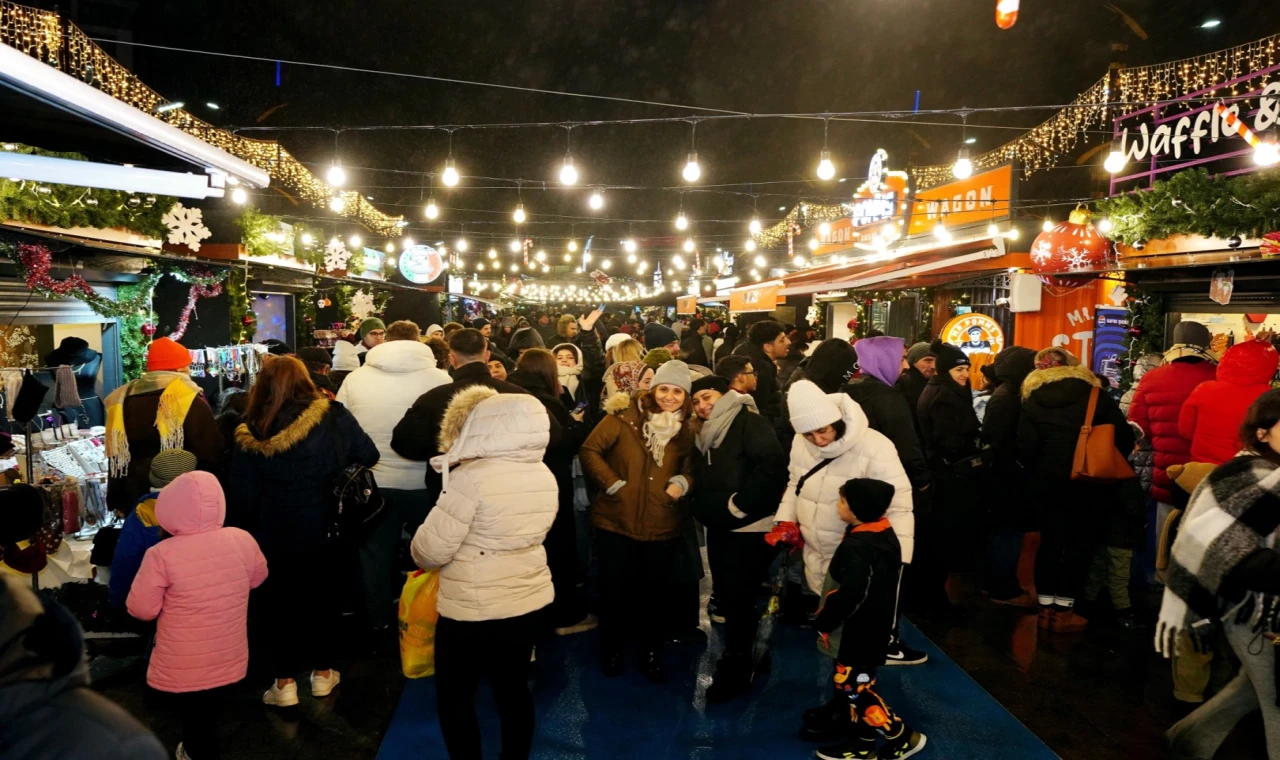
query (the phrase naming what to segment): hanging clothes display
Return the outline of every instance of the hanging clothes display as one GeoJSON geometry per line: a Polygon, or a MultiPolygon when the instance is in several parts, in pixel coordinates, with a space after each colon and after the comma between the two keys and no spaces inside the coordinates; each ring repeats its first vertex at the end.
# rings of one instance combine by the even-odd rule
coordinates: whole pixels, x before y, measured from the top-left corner
{"type": "Polygon", "coordinates": [[[63,339],[57,348],[46,356],[46,365],[59,368],[57,378],[56,405],[61,408],[80,407],[77,417],[81,427],[94,427],[104,425],[105,415],[102,400],[97,392],[98,374],[102,366],[103,358],[101,353],[95,350],[83,339],[71,336],[63,339]],[[61,365],[70,367],[71,377],[63,376],[61,365]],[[68,384],[65,380],[72,380],[74,385],[68,384]]]}

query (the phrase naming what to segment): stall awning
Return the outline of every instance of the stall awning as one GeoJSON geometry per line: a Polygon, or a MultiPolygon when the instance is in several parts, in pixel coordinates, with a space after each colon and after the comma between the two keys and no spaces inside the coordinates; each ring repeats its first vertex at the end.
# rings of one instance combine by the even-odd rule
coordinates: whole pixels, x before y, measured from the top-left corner
{"type": "Polygon", "coordinates": [[[1008,253],[1005,237],[986,235],[933,244],[928,243],[876,254],[843,264],[799,272],[785,277],[779,293],[784,296],[813,294],[826,291],[856,289],[871,287],[921,287],[920,280],[941,278],[944,283],[959,274],[970,277],[981,272],[1028,266],[1029,261],[1026,253],[1008,253]]]}

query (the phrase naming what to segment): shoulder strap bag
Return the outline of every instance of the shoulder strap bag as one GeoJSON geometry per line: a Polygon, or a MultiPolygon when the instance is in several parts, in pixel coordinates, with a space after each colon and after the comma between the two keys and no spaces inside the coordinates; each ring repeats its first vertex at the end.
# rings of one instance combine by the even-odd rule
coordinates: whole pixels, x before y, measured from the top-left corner
{"type": "Polygon", "coordinates": [[[1113,424],[1094,425],[1093,421],[1100,392],[1100,388],[1092,387],[1084,421],[1080,430],[1071,471],[1071,479],[1098,482],[1112,482],[1137,477],[1124,454],[1117,450],[1115,443],[1115,429],[1113,424]]]}
{"type": "Polygon", "coordinates": [[[328,494],[328,538],[333,541],[358,541],[384,509],[385,503],[381,495],[373,473],[370,469],[358,464],[348,464],[344,441],[337,423],[335,411],[331,405],[326,421],[334,448],[337,467],[329,485],[328,494]]]}

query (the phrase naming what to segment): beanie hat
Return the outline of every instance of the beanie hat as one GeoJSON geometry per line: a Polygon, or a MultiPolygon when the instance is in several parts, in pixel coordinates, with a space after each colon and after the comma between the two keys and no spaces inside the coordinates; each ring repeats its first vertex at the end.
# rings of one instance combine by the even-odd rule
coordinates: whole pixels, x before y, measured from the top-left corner
{"type": "Polygon", "coordinates": [[[1062,366],[1079,366],[1081,361],[1065,348],[1058,346],[1053,346],[1041,350],[1036,353],[1034,361],[1036,369],[1044,369],[1062,366]]]}
{"type": "Polygon", "coordinates": [[[936,339],[929,347],[937,358],[936,366],[939,374],[946,374],[953,368],[961,366],[970,366],[970,359],[957,347],[936,339]]]}
{"type": "Polygon", "coordinates": [[[0,545],[13,544],[30,539],[41,527],[45,506],[43,495],[39,489],[27,484],[16,484],[0,491],[0,545]]]}
{"type": "Polygon", "coordinates": [[[183,369],[189,366],[191,362],[191,356],[189,351],[179,343],[167,337],[161,337],[153,341],[148,348],[147,357],[147,371],[174,371],[183,369]]]}
{"type": "Polygon", "coordinates": [[[881,480],[865,478],[855,478],[846,481],[840,488],[840,492],[856,518],[863,523],[874,522],[883,517],[891,503],[896,491],[893,486],[881,480]]]}
{"type": "Polygon", "coordinates": [[[691,392],[690,372],[688,366],[685,362],[673,359],[662,364],[652,378],[651,387],[655,388],[660,385],[670,385],[678,387],[684,390],[687,395],[691,392]]]}
{"type": "Polygon", "coordinates": [[[278,339],[268,339],[262,342],[268,349],[268,353],[272,355],[279,356],[289,355],[294,353],[293,348],[284,342],[278,339]]]}
{"type": "Polygon", "coordinates": [[[929,343],[925,342],[919,342],[912,345],[907,352],[907,362],[912,366],[921,359],[931,356],[936,356],[936,354],[931,348],[929,343]]]}
{"type": "Polygon", "coordinates": [[[358,334],[362,341],[370,331],[377,329],[385,331],[386,327],[382,320],[376,317],[369,317],[360,322],[358,334]]]}
{"type": "Polygon", "coordinates": [[[490,324],[489,320],[483,318],[479,318],[472,321],[472,327],[477,330],[482,330],[486,326],[490,324]]]}
{"type": "Polygon", "coordinates": [[[672,329],[656,322],[651,322],[645,325],[643,333],[645,347],[650,350],[662,348],[672,343],[677,341],[677,335],[672,329]]]}
{"type": "Polygon", "coordinates": [[[195,470],[197,465],[197,460],[194,454],[183,449],[169,449],[160,452],[152,460],[149,475],[150,485],[155,488],[162,488],[167,485],[180,475],[195,470]]]}
{"type": "Polygon", "coordinates": [[[727,380],[717,375],[707,375],[699,378],[692,383],[690,393],[695,394],[704,390],[714,390],[722,394],[727,394],[729,390],[729,384],[727,380]]]}
{"type": "Polygon", "coordinates": [[[327,349],[317,346],[300,348],[295,354],[296,358],[305,363],[310,362],[325,364],[329,364],[332,359],[327,349]]]}
{"type": "Polygon", "coordinates": [[[1211,336],[1207,327],[1200,323],[1191,321],[1181,321],[1173,328],[1173,344],[1180,344],[1204,348],[1210,346],[1211,336]]]}
{"type": "Polygon", "coordinates": [[[668,350],[664,348],[659,348],[648,351],[642,359],[642,362],[651,367],[657,369],[669,362],[675,359],[674,355],[668,350]]]}
{"type": "Polygon", "coordinates": [[[534,348],[546,348],[545,343],[542,337],[534,328],[526,327],[518,330],[513,333],[508,345],[507,354],[517,358],[522,351],[534,348]]]}
{"type": "Polygon", "coordinates": [[[624,332],[619,332],[609,337],[606,342],[604,349],[606,352],[612,350],[626,340],[630,340],[630,335],[624,332]]]}
{"type": "Polygon", "coordinates": [[[787,405],[792,426],[798,434],[804,434],[832,424],[841,419],[841,410],[835,401],[812,381],[800,380],[792,384],[787,395],[787,405]]]}

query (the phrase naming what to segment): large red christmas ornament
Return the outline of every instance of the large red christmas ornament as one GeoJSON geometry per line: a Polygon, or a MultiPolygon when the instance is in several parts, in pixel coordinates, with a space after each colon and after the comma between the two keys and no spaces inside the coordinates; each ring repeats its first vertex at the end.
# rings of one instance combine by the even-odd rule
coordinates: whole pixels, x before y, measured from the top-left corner
{"type": "Polygon", "coordinates": [[[1097,232],[1089,219],[1089,212],[1083,209],[1076,209],[1070,213],[1069,221],[1061,223],[1040,234],[1033,243],[1030,250],[1033,270],[1047,286],[1067,288],[1080,287],[1095,278],[1090,276],[1074,277],[1053,276],[1076,271],[1093,271],[1105,266],[1112,257],[1113,247],[1111,242],[1097,232]]]}
{"type": "Polygon", "coordinates": [[[1011,29],[1015,24],[1017,20],[1019,11],[1020,0],[997,0],[995,14],[997,26],[1003,30],[1011,29]]]}

